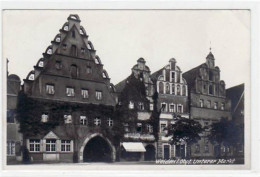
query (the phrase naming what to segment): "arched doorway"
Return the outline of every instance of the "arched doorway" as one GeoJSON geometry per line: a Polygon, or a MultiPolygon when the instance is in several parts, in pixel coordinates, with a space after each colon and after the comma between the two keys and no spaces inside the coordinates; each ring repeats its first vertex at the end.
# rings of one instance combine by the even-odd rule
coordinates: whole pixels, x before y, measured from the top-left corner
{"type": "Polygon", "coordinates": [[[83,154],[83,162],[111,162],[112,160],[112,150],[110,147],[110,146],[107,141],[103,138],[99,136],[96,136],[89,140],[84,149],[83,154]]]}
{"type": "Polygon", "coordinates": [[[155,147],[152,145],[148,145],[145,147],[146,151],[144,155],[144,160],[147,161],[154,161],[155,159],[155,147]]]}

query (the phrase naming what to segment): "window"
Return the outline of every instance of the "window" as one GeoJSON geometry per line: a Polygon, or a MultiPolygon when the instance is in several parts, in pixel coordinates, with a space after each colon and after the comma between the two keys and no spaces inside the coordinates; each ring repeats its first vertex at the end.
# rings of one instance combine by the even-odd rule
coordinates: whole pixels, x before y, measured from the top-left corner
{"type": "Polygon", "coordinates": [[[147,124],[147,132],[149,133],[153,133],[153,126],[149,124],[147,124]]]}
{"type": "Polygon", "coordinates": [[[82,89],[81,92],[82,97],[84,98],[88,98],[89,96],[88,90],[86,89],[82,89]]]}
{"type": "Polygon", "coordinates": [[[129,109],[134,109],[134,104],[131,100],[129,103],[129,109]]]}
{"type": "Polygon", "coordinates": [[[182,113],[183,111],[183,105],[178,105],[177,110],[178,113],[182,113]]]}
{"type": "Polygon", "coordinates": [[[87,117],[85,116],[80,116],[80,124],[83,125],[87,125],[87,117]]]}
{"type": "Polygon", "coordinates": [[[221,110],[224,110],[225,108],[225,104],[223,103],[221,103],[221,110]]]}
{"type": "Polygon", "coordinates": [[[67,24],[65,27],[64,25],[64,30],[67,31],[69,30],[69,26],[67,24]]]}
{"type": "Polygon", "coordinates": [[[164,93],[164,86],[163,82],[159,82],[159,93],[164,93]]]}
{"type": "Polygon", "coordinates": [[[70,115],[64,115],[64,120],[65,124],[68,124],[72,123],[72,116],[70,115]]]}
{"type": "Polygon", "coordinates": [[[71,55],[76,57],[77,55],[77,49],[76,45],[72,45],[71,48],[71,55]]]}
{"type": "Polygon", "coordinates": [[[77,66],[73,64],[73,66],[72,64],[70,68],[71,76],[72,78],[76,78],[78,75],[78,70],[77,66]]]}
{"type": "Polygon", "coordinates": [[[161,123],[160,128],[160,132],[163,132],[165,130],[166,126],[166,124],[165,123],[161,123]]]}
{"type": "Polygon", "coordinates": [[[7,155],[10,156],[14,156],[15,154],[15,142],[11,141],[7,141],[7,155]]]}
{"type": "Polygon", "coordinates": [[[195,146],[195,153],[200,153],[200,146],[201,145],[197,144],[195,146]]]}
{"type": "Polygon", "coordinates": [[[72,33],[72,37],[75,38],[75,31],[73,29],[72,33]]]}
{"type": "Polygon", "coordinates": [[[96,126],[100,126],[101,124],[101,119],[99,118],[95,118],[94,121],[94,125],[96,126]]]}
{"type": "Polygon", "coordinates": [[[216,101],[214,104],[214,109],[218,109],[218,103],[216,101]]]}
{"type": "Polygon", "coordinates": [[[172,84],[172,94],[175,95],[175,86],[176,85],[172,84]]]}
{"type": "Polygon", "coordinates": [[[80,34],[83,35],[84,33],[82,29],[80,29],[80,34]]]}
{"type": "Polygon", "coordinates": [[[128,123],[124,123],[124,129],[126,133],[129,132],[129,124],[128,123]]]}
{"type": "Polygon", "coordinates": [[[205,145],[204,147],[204,151],[205,153],[209,153],[209,145],[205,145]]]}
{"type": "Polygon", "coordinates": [[[161,111],[163,112],[167,112],[167,104],[166,103],[162,103],[161,106],[161,111]]]}
{"type": "Polygon", "coordinates": [[[209,94],[211,94],[212,96],[213,92],[213,86],[211,85],[209,85],[209,94]]]}
{"type": "Polygon", "coordinates": [[[56,140],[54,139],[47,139],[46,142],[46,151],[49,152],[55,152],[56,150],[56,140]]]}
{"type": "Polygon", "coordinates": [[[71,150],[71,140],[61,140],[61,151],[64,152],[70,152],[71,150]]]}
{"type": "Polygon", "coordinates": [[[59,70],[63,67],[62,66],[61,61],[56,61],[55,66],[56,69],[59,70]]]}
{"type": "Polygon", "coordinates": [[[63,51],[64,50],[68,49],[67,48],[67,44],[62,44],[63,51]]]}
{"type": "Polygon", "coordinates": [[[58,36],[55,40],[56,42],[60,42],[61,40],[60,36],[59,38],[58,36]]]}
{"type": "Polygon", "coordinates": [[[138,106],[139,104],[139,110],[144,110],[144,103],[140,102],[139,102],[138,106]]]}
{"type": "Polygon", "coordinates": [[[96,99],[98,100],[102,100],[102,92],[100,91],[96,91],[96,99]]]}
{"type": "Polygon", "coordinates": [[[84,54],[85,52],[85,48],[81,48],[81,53],[84,54]]]}
{"type": "Polygon", "coordinates": [[[29,148],[30,152],[39,152],[40,150],[40,140],[36,139],[30,139],[29,142],[29,148]]]}
{"type": "Polygon", "coordinates": [[[49,113],[43,113],[41,117],[41,122],[46,123],[44,122],[48,122],[48,117],[49,119],[48,114],[49,113]]]}
{"type": "Polygon", "coordinates": [[[175,105],[174,104],[170,104],[169,107],[169,112],[175,112],[175,105]]]}
{"type": "Polygon", "coordinates": [[[44,66],[44,62],[42,61],[40,61],[38,65],[39,67],[43,67],[44,66]]]}
{"type": "Polygon", "coordinates": [[[211,71],[209,71],[209,80],[212,81],[213,81],[213,72],[211,71]]]}
{"type": "Polygon", "coordinates": [[[177,85],[177,95],[181,95],[180,85],[177,85]]]}
{"type": "Polygon", "coordinates": [[[47,51],[47,54],[51,55],[53,51],[52,50],[50,47],[47,51]]]}
{"type": "Polygon", "coordinates": [[[172,82],[175,82],[175,72],[171,72],[172,82]]]}
{"type": "Polygon", "coordinates": [[[106,74],[103,72],[102,74],[103,78],[107,78],[106,74]]]}
{"type": "Polygon", "coordinates": [[[87,74],[88,74],[92,73],[92,69],[91,66],[87,66],[86,70],[87,74]]]}
{"type": "Polygon", "coordinates": [[[34,80],[35,76],[35,74],[30,74],[28,78],[30,80],[34,80]]]}
{"type": "Polygon", "coordinates": [[[110,118],[109,117],[107,121],[108,125],[109,126],[113,126],[113,120],[110,118]]]}
{"type": "Polygon", "coordinates": [[[142,131],[142,123],[137,123],[136,131],[139,133],[143,132],[142,131]]]}
{"type": "Polygon", "coordinates": [[[100,62],[98,58],[95,58],[95,62],[96,64],[100,64],[100,62]]]}
{"type": "Polygon", "coordinates": [[[211,101],[209,99],[208,102],[207,107],[210,108],[211,108],[211,101]]]}
{"type": "Polygon", "coordinates": [[[52,95],[55,93],[54,86],[54,85],[47,84],[46,87],[46,93],[52,95]]]}
{"type": "Polygon", "coordinates": [[[204,107],[204,100],[200,99],[199,104],[200,102],[200,107],[204,107]]]}
{"type": "Polygon", "coordinates": [[[70,97],[75,96],[74,88],[71,87],[67,87],[66,90],[66,95],[70,97]]]}
{"type": "Polygon", "coordinates": [[[14,123],[15,121],[15,114],[14,110],[8,110],[7,113],[7,123],[14,123]]]}
{"type": "Polygon", "coordinates": [[[182,95],[185,96],[186,96],[186,86],[184,85],[181,87],[183,88],[182,91],[182,95]]]}
{"type": "Polygon", "coordinates": [[[170,94],[170,87],[169,83],[166,83],[166,94],[170,94]]]}
{"type": "Polygon", "coordinates": [[[150,111],[153,111],[154,110],[154,106],[153,103],[150,103],[150,111]]]}

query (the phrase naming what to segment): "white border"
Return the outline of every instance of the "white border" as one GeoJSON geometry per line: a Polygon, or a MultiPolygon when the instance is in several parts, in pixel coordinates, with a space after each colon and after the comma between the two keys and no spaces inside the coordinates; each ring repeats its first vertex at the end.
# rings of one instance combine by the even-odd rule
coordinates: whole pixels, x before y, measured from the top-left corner
{"type": "MultiPolygon", "coordinates": [[[[95,167],[95,171],[81,171],[69,170],[63,171],[59,170],[59,165],[48,166],[48,172],[44,166],[41,166],[39,171],[34,170],[36,166],[19,166],[19,172],[16,170],[12,171],[8,170],[3,170],[3,161],[0,162],[1,168],[0,176],[49,176],[86,176],[86,174],[90,176],[122,176],[123,174],[129,176],[167,176],[171,175],[180,176],[246,176],[260,176],[259,165],[259,152],[260,146],[259,133],[259,117],[258,119],[259,111],[259,96],[258,92],[259,84],[259,73],[258,69],[259,65],[259,28],[259,14],[260,4],[257,2],[247,2],[243,1],[237,2],[219,2],[213,1],[209,2],[201,1],[187,1],[183,2],[179,1],[144,1],[140,2],[122,1],[113,1],[107,2],[103,1],[71,2],[73,1],[66,2],[58,1],[48,2],[38,1],[37,3],[20,1],[18,2],[1,2],[1,9],[79,9],[250,9],[252,18],[251,29],[251,45],[252,43],[251,52],[251,90],[250,87],[245,88],[247,94],[251,92],[251,113],[251,119],[252,123],[251,132],[253,136],[251,138],[252,143],[251,148],[251,170],[245,170],[241,171],[238,164],[236,170],[228,171],[218,170],[206,171],[205,170],[206,166],[199,166],[200,169],[205,171],[198,171],[191,170],[187,171],[169,171],[169,166],[160,166],[162,171],[146,170],[142,169],[142,171],[134,171],[130,169],[126,171],[118,171],[118,167],[114,166],[101,166],[95,167]],[[114,171],[102,171],[105,170],[110,170],[114,168],[114,171]]],[[[6,103],[2,101],[0,108],[2,112],[2,117],[5,117],[6,103]]],[[[3,132],[7,130],[4,126],[0,126],[1,138],[5,140],[3,132]]],[[[1,83],[5,83],[6,73],[2,72],[2,77],[0,77],[1,83]]],[[[5,60],[2,60],[1,65],[2,71],[6,66],[5,60]]],[[[181,166],[179,170],[194,169],[186,166],[181,166]]],[[[6,95],[2,92],[0,96],[1,100],[5,99],[6,95]]],[[[245,105],[246,110],[250,110],[250,103],[245,105]]],[[[6,84],[2,84],[2,88],[1,91],[6,90],[6,84]]],[[[0,159],[6,160],[2,153],[1,153],[0,159]]],[[[225,169],[229,166],[218,166],[220,168],[225,169]]],[[[3,147],[3,142],[0,140],[0,147],[3,147]]],[[[77,170],[84,170],[84,165],[83,169],[77,168],[77,170]]],[[[1,20],[2,18],[2,12],[1,14],[1,20]]],[[[2,45],[2,39],[0,44],[2,45]]],[[[1,152],[2,152],[2,148],[0,148],[1,152]]],[[[154,166],[150,168],[153,169],[154,166]]]]}

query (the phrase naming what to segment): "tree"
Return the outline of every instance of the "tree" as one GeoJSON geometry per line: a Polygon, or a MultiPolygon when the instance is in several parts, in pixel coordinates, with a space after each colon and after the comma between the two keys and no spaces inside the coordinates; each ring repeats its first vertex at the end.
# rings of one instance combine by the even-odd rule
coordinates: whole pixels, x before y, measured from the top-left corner
{"type": "MultiPolygon", "coordinates": [[[[244,141],[244,137],[243,126],[236,125],[232,120],[228,120],[227,118],[220,118],[222,119],[218,122],[212,124],[211,127],[210,133],[208,136],[208,137],[212,144],[216,144],[225,146],[226,147],[230,146],[237,147],[235,146],[239,143],[241,143],[244,141]]],[[[227,151],[225,151],[225,156],[227,155],[227,151]]]]}
{"type": "Polygon", "coordinates": [[[204,129],[202,127],[200,123],[194,120],[181,117],[182,116],[177,116],[175,119],[177,120],[172,125],[167,128],[168,134],[167,132],[167,136],[172,136],[171,140],[170,138],[170,143],[175,145],[184,141],[187,145],[187,158],[190,158],[191,150],[190,148],[192,144],[197,142],[197,141],[201,139],[200,134],[201,133],[202,133],[204,129]]]}

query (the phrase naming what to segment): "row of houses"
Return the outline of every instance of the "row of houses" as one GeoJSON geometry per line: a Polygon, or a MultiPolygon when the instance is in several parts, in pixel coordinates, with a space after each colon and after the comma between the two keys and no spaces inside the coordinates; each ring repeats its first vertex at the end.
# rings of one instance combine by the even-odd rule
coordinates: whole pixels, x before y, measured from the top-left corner
{"type": "MultiPolygon", "coordinates": [[[[172,58],[166,65],[156,72],[152,73],[143,58],[137,59],[137,64],[133,66],[131,75],[115,85],[110,83],[110,79],[87,34],[80,24],[80,19],[78,15],[70,15],[49,46],[25,79],[22,86],[19,76],[8,73],[7,84],[7,161],[10,162],[22,159],[22,155],[27,154],[30,160],[34,162],[41,161],[72,162],[107,161],[136,161],[162,159],[185,158],[187,154],[187,147],[185,142],[175,145],[171,145],[164,129],[172,124],[177,115],[198,121],[206,130],[201,136],[201,140],[191,147],[191,155],[195,158],[213,158],[229,149],[211,144],[207,138],[207,128],[213,123],[219,121],[221,117],[232,119],[233,106],[242,100],[236,100],[228,97],[227,93],[231,95],[234,91],[226,92],[225,82],[220,79],[220,70],[215,64],[215,57],[210,51],[204,63],[184,73],[177,64],[176,59],[172,58]],[[154,98],[155,93],[158,94],[158,98],[154,98]],[[158,116],[154,114],[159,112],[158,116]]],[[[239,111],[239,122],[243,121],[243,117],[239,111]]],[[[243,110],[243,105],[238,110],[243,110]]]]}

